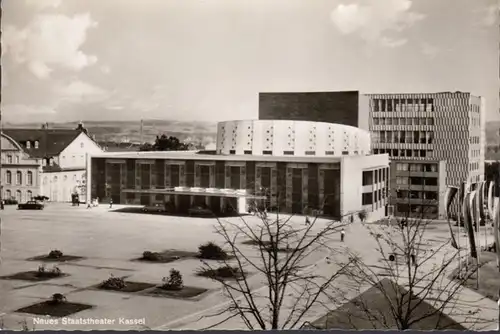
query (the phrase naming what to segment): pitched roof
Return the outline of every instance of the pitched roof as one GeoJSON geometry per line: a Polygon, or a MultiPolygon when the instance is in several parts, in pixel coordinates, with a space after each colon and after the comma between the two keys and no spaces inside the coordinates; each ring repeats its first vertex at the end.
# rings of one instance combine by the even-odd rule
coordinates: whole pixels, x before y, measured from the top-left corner
{"type": "Polygon", "coordinates": [[[67,129],[28,129],[6,128],[1,131],[19,143],[28,154],[33,158],[37,158],[52,157],[57,155],[60,153],[79,136],[82,132],[81,130],[67,129]],[[27,148],[25,143],[28,141],[32,141],[30,148],[27,148]],[[37,149],[34,144],[33,144],[36,140],[39,144],[37,149]]]}

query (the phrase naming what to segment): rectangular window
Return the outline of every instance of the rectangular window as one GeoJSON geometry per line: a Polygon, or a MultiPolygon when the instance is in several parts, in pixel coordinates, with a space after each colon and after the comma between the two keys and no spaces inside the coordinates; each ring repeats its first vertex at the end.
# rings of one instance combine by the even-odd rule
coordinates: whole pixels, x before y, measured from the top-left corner
{"type": "Polygon", "coordinates": [[[400,131],[399,137],[400,143],[405,143],[406,139],[406,131],[400,131]]]}
{"type": "Polygon", "coordinates": [[[426,156],[426,150],[420,150],[420,156],[421,158],[425,158],[426,156]]]}
{"type": "Polygon", "coordinates": [[[350,153],[347,151],[342,151],[342,155],[347,155],[350,153]]]}
{"type": "Polygon", "coordinates": [[[401,106],[400,101],[399,99],[395,99],[394,101],[395,105],[395,111],[397,112],[401,111],[401,106]]]}
{"type": "Polygon", "coordinates": [[[384,100],[380,100],[381,104],[380,112],[381,111],[383,112],[386,111],[386,101],[384,100]]]}
{"type": "Polygon", "coordinates": [[[374,111],[377,112],[381,111],[380,110],[379,105],[379,99],[374,99],[373,102],[374,111]]]}
{"type": "Polygon", "coordinates": [[[244,150],[244,154],[247,155],[251,155],[252,153],[252,151],[250,150],[244,150]]]}
{"type": "Polygon", "coordinates": [[[362,196],[362,205],[369,205],[373,204],[373,193],[369,192],[371,193],[363,193],[362,196]]]}
{"type": "Polygon", "coordinates": [[[408,185],[408,177],[404,177],[398,176],[396,178],[396,184],[399,185],[408,185]]]}
{"type": "Polygon", "coordinates": [[[284,151],[283,154],[286,155],[294,155],[294,151],[284,151]]]}
{"type": "Polygon", "coordinates": [[[386,118],[385,121],[385,125],[392,125],[392,118],[386,118]]]}
{"type": "Polygon", "coordinates": [[[434,125],[434,119],[432,118],[427,118],[427,125],[434,125]]]}
{"type": "Polygon", "coordinates": [[[362,174],[362,183],[364,186],[367,185],[371,185],[374,183],[373,176],[373,172],[371,171],[363,171],[362,174]]]}
{"type": "Polygon", "coordinates": [[[406,157],[412,157],[413,155],[412,154],[412,150],[406,150],[406,157]]]}
{"type": "Polygon", "coordinates": [[[425,185],[428,186],[436,186],[438,185],[437,178],[426,178],[425,181],[425,185]]]}
{"type": "Polygon", "coordinates": [[[379,118],[373,118],[373,124],[375,125],[379,125],[379,118]]]}
{"type": "Polygon", "coordinates": [[[409,204],[401,203],[397,203],[396,208],[399,213],[409,213],[409,204]]]}
{"type": "Polygon", "coordinates": [[[334,151],[325,151],[325,155],[334,155],[334,151]]]}
{"type": "Polygon", "coordinates": [[[231,150],[230,149],[229,154],[235,154],[235,150],[231,150]]]}
{"type": "Polygon", "coordinates": [[[410,184],[413,185],[423,185],[423,179],[420,177],[410,177],[410,184]]]}
{"type": "Polygon", "coordinates": [[[419,125],[426,125],[426,119],[424,118],[420,118],[419,121],[419,125]]]}
{"type": "Polygon", "coordinates": [[[410,167],[410,171],[417,172],[421,172],[422,170],[422,165],[420,164],[411,164],[410,167]]]}
{"type": "Polygon", "coordinates": [[[305,151],[305,155],[306,155],[310,156],[315,155],[315,151],[305,151]]]}
{"type": "Polygon", "coordinates": [[[437,192],[429,191],[425,191],[424,194],[424,199],[429,200],[437,200],[438,198],[438,194],[437,192]]]}
{"type": "Polygon", "coordinates": [[[393,141],[393,132],[391,131],[387,131],[386,134],[386,143],[392,143],[393,141]]]}
{"type": "Polygon", "coordinates": [[[396,192],[397,198],[408,198],[409,194],[409,191],[405,190],[399,190],[397,191],[396,192]]]}
{"type": "Polygon", "coordinates": [[[426,132],[424,131],[420,131],[420,143],[422,144],[426,144],[426,132]]]}
{"type": "Polygon", "coordinates": [[[390,100],[387,100],[387,110],[388,112],[392,112],[393,111],[392,104],[392,100],[388,99],[390,100]]]}
{"type": "Polygon", "coordinates": [[[264,150],[263,153],[263,155],[272,155],[272,151],[270,150],[264,150]]]}

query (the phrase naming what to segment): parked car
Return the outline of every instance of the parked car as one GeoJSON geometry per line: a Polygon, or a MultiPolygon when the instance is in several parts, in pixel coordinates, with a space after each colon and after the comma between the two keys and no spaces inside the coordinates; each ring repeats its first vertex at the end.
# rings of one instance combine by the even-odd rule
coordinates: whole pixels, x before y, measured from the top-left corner
{"type": "Polygon", "coordinates": [[[25,203],[18,204],[18,209],[21,210],[41,210],[44,208],[44,204],[41,203],[36,201],[29,201],[25,203]]]}
{"type": "Polygon", "coordinates": [[[196,206],[194,207],[193,207],[188,210],[188,214],[191,216],[197,216],[202,217],[213,216],[213,212],[208,208],[201,206],[196,206]]]}
{"type": "Polygon", "coordinates": [[[19,202],[15,199],[13,198],[7,198],[9,199],[5,199],[4,202],[5,205],[17,205],[18,203],[19,202]]]}
{"type": "Polygon", "coordinates": [[[164,204],[159,204],[158,202],[157,204],[149,205],[143,207],[142,210],[144,212],[153,212],[157,213],[166,212],[166,209],[164,204]]]}

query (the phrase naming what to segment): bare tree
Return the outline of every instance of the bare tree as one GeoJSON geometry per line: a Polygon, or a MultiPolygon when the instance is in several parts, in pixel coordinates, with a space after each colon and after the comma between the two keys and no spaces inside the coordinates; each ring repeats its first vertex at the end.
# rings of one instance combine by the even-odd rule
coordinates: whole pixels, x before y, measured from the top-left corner
{"type": "MultiPolygon", "coordinates": [[[[311,261],[311,256],[326,252],[325,256],[335,257],[337,253],[333,245],[340,240],[338,232],[347,224],[343,222],[328,221],[315,217],[311,219],[275,214],[268,214],[264,211],[256,210],[257,223],[248,221],[242,218],[236,222],[218,220],[216,231],[225,241],[225,246],[228,250],[229,259],[219,262],[218,266],[230,266],[233,270],[243,274],[235,280],[228,280],[217,277],[211,277],[220,283],[230,302],[218,312],[208,316],[212,318],[220,318],[211,328],[221,325],[230,319],[239,317],[248,329],[295,329],[316,306],[321,307],[322,303],[335,288],[333,282],[340,277],[346,268],[350,265],[349,261],[343,264],[331,262],[324,274],[311,261]],[[264,283],[265,287],[256,288],[256,283],[264,283]],[[254,245],[253,250],[247,245],[254,245]],[[303,223],[296,220],[304,219],[303,223]]],[[[215,270],[214,265],[206,261],[203,270],[215,270]]]]}
{"type": "MultiPolygon", "coordinates": [[[[335,326],[332,321],[343,322],[339,327],[355,329],[396,329],[400,330],[413,329],[458,329],[466,326],[475,328],[492,320],[480,319],[478,308],[473,306],[477,301],[464,300],[460,297],[465,283],[478,269],[469,267],[467,272],[457,273],[458,261],[464,261],[466,254],[462,257],[458,251],[450,245],[450,240],[439,241],[431,236],[434,222],[419,218],[402,217],[396,220],[397,224],[392,225],[380,224],[365,227],[373,239],[378,259],[378,264],[362,260],[359,254],[352,252],[351,257],[355,259],[348,269],[351,282],[355,282],[359,294],[357,298],[349,300],[351,308],[346,310],[341,316],[337,314],[334,318],[324,317],[323,321],[335,326]],[[459,326],[452,318],[462,319],[459,326]],[[368,287],[367,295],[359,293],[368,287]]],[[[334,297],[339,299],[340,293],[334,297]]],[[[328,326],[324,323],[321,327],[328,326]]]]}

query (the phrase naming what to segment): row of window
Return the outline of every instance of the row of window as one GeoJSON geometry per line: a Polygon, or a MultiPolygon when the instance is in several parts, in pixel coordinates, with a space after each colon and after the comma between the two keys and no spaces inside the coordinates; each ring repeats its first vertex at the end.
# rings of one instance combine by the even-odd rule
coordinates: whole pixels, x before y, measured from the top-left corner
{"type": "Polygon", "coordinates": [[[480,137],[478,136],[471,136],[469,140],[470,144],[479,144],[480,142],[480,137]]]}
{"type": "Polygon", "coordinates": [[[434,125],[434,118],[409,118],[411,117],[405,118],[378,118],[374,117],[373,120],[373,124],[376,125],[434,125]]]}
{"type": "Polygon", "coordinates": [[[374,143],[395,143],[418,144],[432,144],[434,141],[434,131],[372,131],[372,139],[374,143]]]}
{"type": "Polygon", "coordinates": [[[397,163],[396,168],[397,171],[404,171],[425,172],[437,172],[438,170],[438,165],[436,164],[426,164],[406,163],[397,163]]]}
{"type": "MultiPolygon", "coordinates": [[[[23,192],[20,190],[16,190],[14,194],[13,193],[10,189],[6,189],[8,190],[5,190],[4,198],[7,199],[16,199],[19,203],[23,202],[23,192]],[[15,194],[15,198],[14,196],[15,194]]],[[[28,190],[26,193],[27,200],[32,200],[33,196],[33,195],[32,191],[28,190]]]]}
{"type": "Polygon", "coordinates": [[[417,177],[409,176],[411,177],[405,176],[396,176],[396,184],[399,185],[410,185],[431,186],[437,186],[438,184],[438,178],[432,177],[417,177]]]}
{"type": "Polygon", "coordinates": [[[18,164],[19,164],[20,160],[19,156],[15,155],[17,156],[7,155],[6,159],[6,163],[8,164],[12,164],[14,163],[14,159],[15,159],[15,163],[18,164]]]}
{"type": "Polygon", "coordinates": [[[432,152],[432,150],[412,150],[406,149],[408,150],[400,149],[375,149],[373,150],[374,154],[389,154],[390,157],[415,157],[425,158],[430,156],[432,152]]]}
{"type": "Polygon", "coordinates": [[[424,205],[416,204],[398,203],[396,207],[397,211],[400,213],[410,213],[431,214],[436,214],[438,213],[438,209],[437,205],[424,205]]]}
{"type": "MultiPolygon", "coordinates": [[[[30,141],[26,141],[25,145],[27,149],[30,149],[31,147],[32,146],[30,141]]],[[[34,141],[33,145],[35,149],[38,149],[39,147],[39,141],[34,141]]]]}
{"type": "MultiPolygon", "coordinates": [[[[43,184],[47,184],[48,180],[48,178],[46,175],[43,179],[43,184]]],[[[57,176],[53,176],[53,182],[57,182],[58,181],[58,177],[57,176]]],[[[77,176],[75,173],[72,178],[74,182],[75,181],[77,180],[77,176]]],[[[63,180],[66,181],[67,181],[68,177],[67,175],[64,175],[63,180]]]]}
{"type": "MultiPolygon", "coordinates": [[[[26,185],[30,186],[33,185],[33,173],[29,170],[26,174],[26,185]]],[[[15,184],[18,185],[23,185],[23,174],[21,171],[17,171],[16,174],[16,180],[15,184]]],[[[13,178],[12,172],[8,170],[7,172],[6,170],[6,184],[11,185],[9,184],[13,184],[13,181],[12,176],[13,178]]]]}
{"type": "Polygon", "coordinates": [[[438,200],[438,192],[430,191],[408,190],[399,190],[396,192],[397,198],[402,199],[413,199],[432,200],[438,200]]]}
{"type": "Polygon", "coordinates": [[[376,112],[398,112],[402,111],[408,112],[412,111],[425,112],[430,112],[434,111],[434,100],[431,98],[427,99],[373,99],[373,110],[376,112]]]}
{"type": "Polygon", "coordinates": [[[471,171],[478,170],[479,168],[479,164],[480,166],[479,162],[473,162],[469,164],[469,170],[471,171]]]}
{"type": "Polygon", "coordinates": [[[386,178],[384,174],[389,172],[384,172],[384,169],[379,169],[377,170],[363,171],[362,174],[362,184],[363,186],[376,184],[380,182],[386,181],[386,178]]]}
{"type": "Polygon", "coordinates": [[[363,193],[362,196],[362,205],[372,205],[386,198],[388,193],[384,190],[386,189],[381,189],[371,193],[373,192],[367,193],[363,193]]]}
{"type": "MultiPolygon", "coordinates": [[[[315,151],[304,151],[305,155],[309,156],[313,156],[317,154],[316,153],[315,151]]],[[[274,151],[270,150],[263,150],[262,153],[264,155],[272,155],[274,151]]],[[[290,150],[291,151],[283,151],[283,155],[287,155],[292,156],[296,153],[295,152],[290,150]]],[[[325,151],[324,155],[335,155],[335,151],[325,151]]],[[[254,153],[250,150],[244,150],[244,154],[247,155],[251,155],[254,153]]],[[[236,154],[236,150],[231,150],[230,149],[229,154],[233,155],[236,154]]],[[[344,155],[349,155],[349,151],[342,151],[341,154],[344,155]]],[[[353,154],[358,154],[358,151],[353,151],[353,154]]]]}

